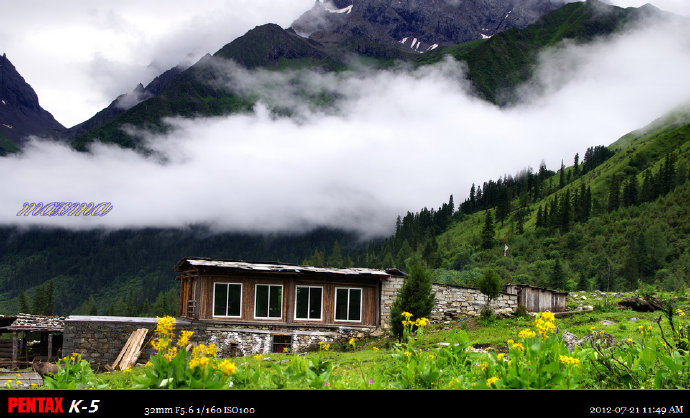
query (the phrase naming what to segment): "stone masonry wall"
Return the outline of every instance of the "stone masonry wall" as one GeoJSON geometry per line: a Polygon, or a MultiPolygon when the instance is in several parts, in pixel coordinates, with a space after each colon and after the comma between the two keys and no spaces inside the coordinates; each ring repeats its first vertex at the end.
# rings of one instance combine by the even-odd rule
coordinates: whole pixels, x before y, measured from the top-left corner
{"type": "MultiPolygon", "coordinates": [[[[320,344],[327,344],[346,341],[351,338],[360,339],[375,331],[375,327],[327,327],[271,324],[234,324],[211,321],[192,321],[177,317],[175,329],[176,333],[182,330],[193,330],[194,334],[191,339],[192,343],[207,344],[214,343],[218,350],[218,357],[222,358],[272,353],[274,335],[289,336],[291,341],[287,348],[292,352],[300,352],[318,348],[320,344]]],[[[79,353],[96,368],[102,369],[107,364],[112,365],[133,331],[139,328],[149,328],[138,362],[145,363],[154,351],[150,343],[156,324],[156,318],[97,317],[71,316],[65,319],[63,354],[68,355],[74,352],[79,353]]]]}
{"type": "MultiPolygon", "coordinates": [[[[432,290],[436,296],[430,319],[435,320],[446,320],[456,318],[462,315],[479,315],[482,308],[486,303],[487,297],[478,290],[472,288],[441,284],[432,284],[432,290]]],[[[392,277],[383,281],[382,285],[381,306],[381,328],[390,330],[390,317],[391,307],[404,281],[402,277],[392,277]]],[[[517,295],[502,293],[490,305],[495,312],[501,314],[511,314],[517,309],[517,295]]]]}
{"type": "MultiPolygon", "coordinates": [[[[476,289],[451,285],[433,284],[432,288],[436,295],[436,302],[431,314],[431,319],[440,320],[446,320],[456,318],[461,315],[471,315],[475,316],[480,314],[481,310],[486,304],[488,297],[476,289]]],[[[517,309],[517,295],[504,293],[500,293],[496,299],[491,302],[490,307],[498,314],[512,314],[517,309]]]]}

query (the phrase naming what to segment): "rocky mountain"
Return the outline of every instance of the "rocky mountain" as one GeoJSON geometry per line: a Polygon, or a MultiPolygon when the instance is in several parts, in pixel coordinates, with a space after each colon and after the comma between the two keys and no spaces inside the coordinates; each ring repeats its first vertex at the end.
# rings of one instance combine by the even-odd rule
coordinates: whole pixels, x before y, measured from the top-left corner
{"type": "Polygon", "coordinates": [[[28,136],[34,135],[39,136],[53,136],[65,130],[64,126],[57,122],[51,114],[40,106],[37,94],[16,69],[4,53],[0,58],[0,154],[15,150],[25,142],[28,136]]]}
{"type": "Polygon", "coordinates": [[[162,74],[158,76],[145,87],[140,83],[132,92],[120,95],[108,106],[86,121],[72,127],[63,132],[62,136],[70,140],[78,137],[92,130],[97,128],[138,104],[161,93],[184,69],[179,67],[173,67],[162,74]]]}
{"type": "Polygon", "coordinates": [[[565,0],[325,0],[316,2],[313,7],[294,22],[291,27],[296,33],[326,45],[348,45],[358,53],[367,53],[364,47],[368,42],[392,46],[406,52],[424,53],[440,47],[490,37],[502,31],[512,28],[522,28],[535,21],[542,15],[563,5],[565,0]]]}

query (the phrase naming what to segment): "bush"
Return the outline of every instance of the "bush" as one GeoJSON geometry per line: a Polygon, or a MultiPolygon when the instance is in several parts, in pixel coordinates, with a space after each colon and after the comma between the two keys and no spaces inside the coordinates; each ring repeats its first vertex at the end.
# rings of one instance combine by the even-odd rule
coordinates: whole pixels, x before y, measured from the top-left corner
{"type": "Polygon", "coordinates": [[[429,317],[434,305],[435,296],[432,290],[432,286],[430,274],[421,263],[417,263],[412,268],[409,277],[406,278],[391,308],[391,326],[394,334],[399,340],[403,334],[403,312],[409,312],[417,318],[425,317],[429,317]]]}

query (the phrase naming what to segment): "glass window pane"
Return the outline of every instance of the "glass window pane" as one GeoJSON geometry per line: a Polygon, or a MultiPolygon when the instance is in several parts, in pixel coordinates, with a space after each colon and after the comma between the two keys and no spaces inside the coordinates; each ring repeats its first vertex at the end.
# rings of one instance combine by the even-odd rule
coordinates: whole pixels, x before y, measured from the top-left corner
{"type": "Polygon", "coordinates": [[[347,313],[348,293],[348,289],[337,289],[336,294],[335,319],[340,320],[347,320],[347,313]]]}
{"type": "Polygon", "coordinates": [[[269,312],[268,316],[274,318],[278,318],[282,317],[282,286],[270,286],[270,297],[269,312]]]}
{"type": "Polygon", "coordinates": [[[349,306],[349,311],[348,320],[355,321],[360,321],[361,294],[361,289],[350,289],[349,306]]]}
{"type": "Polygon", "coordinates": [[[268,297],[269,287],[265,285],[257,285],[256,288],[255,313],[255,317],[268,317],[268,297]]]}
{"type": "Polygon", "coordinates": [[[216,283],[214,287],[215,291],[214,302],[214,309],[213,314],[216,316],[226,316],[227,290],[227,285],[225,284],[216,283]]]}
{"type": "Polygon", "coordinates": [[[322,288],[310,288],[309,297],[310,304],[309,305],[309,319],[321,319],[321,310],[322,288]]]}
{"type": "Polygon", "coordinates": [[[227,316],[241,316],[241,284],[228,284],[228,299],[227,316]]]}
{"type": "Polygon", "coordinates": [[[309,292],[309,288],[303,287],[297,287],[296,294],[296,318],[305,319],[307,318],[308,312],[309,292]]]}

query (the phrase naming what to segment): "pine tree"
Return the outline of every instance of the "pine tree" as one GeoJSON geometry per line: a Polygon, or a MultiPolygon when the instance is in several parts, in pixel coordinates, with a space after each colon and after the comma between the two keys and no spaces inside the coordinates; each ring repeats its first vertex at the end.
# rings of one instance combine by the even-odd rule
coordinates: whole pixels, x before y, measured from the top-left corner
{"type": "Polygon", "coordinates": [[[432,289],[431,275],[421,263],[416,263],[412,267],[410,274],[405,280],[394,301],[391,307],[391,327],[393,332],[398,338],[402,337],[403,330],[402,321],[402,312],[410,312],[414,318],[429,317],[434,305],[435,295],[432,289]]]}
{"type": "Polygon", "coordinates": [[[577,178],[579,175],[579,155],[580,154],[576,153],[574,159],[574,166],[573,168],[574,178],[577,178]]]}
{"type": "Polygon", "coordinates": [[[625,184],[623,188],[623,206],[627,207],[635,205],[638,203],[638,184],[636,175],[632,174],[628,179],[625,184]]]}
{"type": "Polygon", "coordinates": [[[30,313],[30,309],[28,299],[23,289],[19,289],[19,313],[30,313]]]}
{"type": "Polygon", "coordinates": [[[490,209],[486,211],[485,223],[481,233],[481,244],[483,249],[489,249],[493,247],[494,243],[495,228],[492,215],[490,209]]]}
{"type": "Polygon", "coordinates": [[[333,246],[332,253],[328,259],[327,265],[330,267],[341,267],[343,262],[340,247],[337,240],[336,239],[333,246]]]}
{"type": "Polygon", "coordinates": [[[562,160],[561,165],[559,179],[559,188],[562,189],[565,185],[565,167],[563,162],[562,160]]]}
{"type": "Polygon", "coordinates": [[[614,175],[611,179],[609,184],[608,205],[607,207],[609,212],[612,212],[618,209],[620,204],[620,181],[618,177],[614,175]]]}
{"type": "Polygon", "coordinates": [[[554,265],[550,278],[550,286],[554,289],[565,290],[566,284],[566,280],[560,260],[557,258],[554,265]]]}

